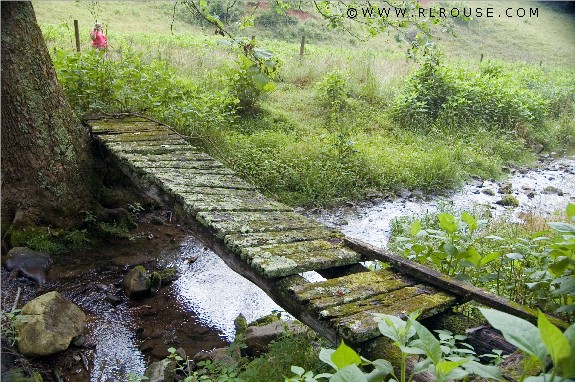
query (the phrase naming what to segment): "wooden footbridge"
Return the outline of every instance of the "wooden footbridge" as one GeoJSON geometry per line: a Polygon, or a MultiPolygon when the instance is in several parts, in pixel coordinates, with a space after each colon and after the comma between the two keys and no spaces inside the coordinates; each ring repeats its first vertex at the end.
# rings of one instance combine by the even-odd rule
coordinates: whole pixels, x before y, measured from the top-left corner
{"type": "Polygon", "coordinates": [[[292,315],[332,341],[344,340],[357,346],[380,336],[373,313],[382,313],[404,316],[421,309],[421,318],[431,317],[463,301],[474,300],[522,317],[532,318],[532,312],[475,288],[399,257],[391,255],[356,240],[346,238],[340,233],[293,212],[292,208],[264,196],[251,184],[241,179],[221,163],[197,149],[168,127],[157,122],[138,116],[92,118],[86,121],[94,136],[127,176],[156,199],[170,206],[230,267],[257,285],[292,315]],[[370,271],[360,263],[366,260],[382,260],[391,266],[385,269],[370,271]],[[328,280],[319,282],[309,282],[300,273],[314,270],[328,280]]]}

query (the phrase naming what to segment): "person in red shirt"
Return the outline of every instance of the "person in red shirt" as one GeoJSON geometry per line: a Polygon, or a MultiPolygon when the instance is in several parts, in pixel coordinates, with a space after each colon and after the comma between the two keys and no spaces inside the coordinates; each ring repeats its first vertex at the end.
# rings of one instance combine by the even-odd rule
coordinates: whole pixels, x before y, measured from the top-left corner
{"type": "Polygon", "coordinates": [[[107,40],[105,36],[102,31],[102,26],[100,23],[96,23],[94,27],[90,32],[90,36],[92,41],[92,46],[93,48],[102,49],[107,49],[107,40]]]}

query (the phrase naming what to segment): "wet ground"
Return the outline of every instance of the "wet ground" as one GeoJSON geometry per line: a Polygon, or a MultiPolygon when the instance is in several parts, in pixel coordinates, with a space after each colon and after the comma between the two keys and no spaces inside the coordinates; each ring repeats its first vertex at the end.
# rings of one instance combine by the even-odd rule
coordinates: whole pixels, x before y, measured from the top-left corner
{"type": "Polygon", "coordinates": [[[6,271],[2,270],[2,309],[11,308],[18,286],[22,289],[18,308],[36,296],[56,289],[80,307],[87,314],[87,327],[84,346],[72,348],[61,355],[33,360],[33,366],[42,368],[50,375],[43,381],[56,380],[51,370],[59,368],[70,382],[126,381],[129,374],[143,375],[147,363],[167,357],[169,347],[182,348],[190,357],[200,351],[226,346],[234,337],[234,320],[241,312],[249,320],[254,320],[280,308],[259,289],[227,267],[219,257],[196,240],[191,234],[175,224],[157,225],[143,223],[132,233],[133,239],[124,243],[72,254],[53,256],[54,263],[47,276],[47,283],[41,289],[25,278],[11,279],[6,271]],[[177,268],[177,279],[153,296],[139,300],[128,300],[120,286],[124,275],[135,264],[143,264],[148,270],[177,268]],[[190,258],[198,258],[191,264],[190,258]]]}

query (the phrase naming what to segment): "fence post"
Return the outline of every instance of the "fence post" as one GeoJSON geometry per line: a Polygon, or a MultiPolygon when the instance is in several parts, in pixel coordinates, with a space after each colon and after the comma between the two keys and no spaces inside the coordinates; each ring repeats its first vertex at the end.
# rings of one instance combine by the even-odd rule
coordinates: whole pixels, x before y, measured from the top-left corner
{"type": "Polygon", "coordinates": [[[480,58],[480,64],[483,60],[484,55],[482,52],[480,58]]]}
{"type": "Polygon", "coordinates": [[[300,51],[300,56],[303,57],[305,52],[305,37],[303,34],[301,38],[300,51]]]}
{"type": "Polygon", "coordinates": [[[80,42],[79,27],[78,20],[74,20],[74,25],[76,44],[76,49],[79,53],[81,49],[80,46],[80,42]]]}

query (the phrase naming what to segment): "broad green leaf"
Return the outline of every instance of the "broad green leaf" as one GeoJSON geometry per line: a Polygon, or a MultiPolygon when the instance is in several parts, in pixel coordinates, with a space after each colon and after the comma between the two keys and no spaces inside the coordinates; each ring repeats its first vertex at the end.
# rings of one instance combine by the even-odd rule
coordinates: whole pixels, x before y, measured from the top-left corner
{"type": "Polygon", "coordinates": [[[456,362],[448,361],[441,359],[437,364],[435,368],[436,368],[436,372],[439,374],[445,375],[449,374],[452,370],[466,363],[468,361],[466,360],[458,361],[456,362]]]}
{"type": "Polygon", "coordinates": [[[543,374],[536,376],[532,376],[528,377],[523,381],[525,382],[546,382],[551,381],[551,374],[543,374]]]}
{"type": "Polygon", "coordinates": [[[461,218],[468,226],[472,234],[476,229],[477,229],[478,225],[477,221],[473,216],[466,212],[463,212],[461,216],[461,218]]]}
{"type": "Polygon", "coordinates": [[[261,88],[263,88],[266,84],[270,82],[270,78],[266,75],[263,73],[260,72],[252,76],[252,79],[255,85],[261,88]]]}
{"type": "Polygon", "coordinates": [[[421,223],[419,220],[415,220],[412,224],[411,227],[411,234],[412,236],[416,236],[420,231],[421,229],[421,223]]]}
{"type": "Polygon", "coordinates": [[[573,324],[567,328],[563,334],[570,345],[571,353],[570,357],[559,364],[560,375],[567,378],[575,378],[575,324],[573,324]]]}
{"type": "Polygon", "coordinates": [[[566,257],[563,257],[549,265],[548,268],[553,274],[556,277],[560,277],[570,264],[570,259],[566,257]]]}
{"type": "Polygon", "coordinates": [[[330,382],[368,382],[368,379],[358,367],[357,365],[351,364],[337,371],[330,380],[330,382]]]}
{"type": "Polygon", "coordinates": [[[467,248],[467,250],[460,253],[456,256],[460,259],[464,259],[475,266],[478,267],[482,259],[481,256],[477,250],[471,245],[467,248]]]}
{"type": "Polygon", "coordinates": [[[571,233],[575,234],[575,225],[561,222],[548,222],[547,224],[550,226],[555,230],[559,232],[567,233],[571,233]]]}
{"type": "Polygon", "coordinates": [[[567,205],[566,212],[569,218],[573,220],[573,219],[575,216],[575,204],[570,203],[567,205]]]}
{"type": "Polygon", "coordinates": [[[335,349],[333,349],[321,348],[319,355],[320,360],[329,365],[330,365],[333,369],[338,370],[338,368],[332,360],[331,357],[335,351],[335,349]]]}
{"type": "Polygon", "coordinates": [[[452,215],[444,213],[442,213],[437,216],[442,229],[450,234],[452,234],[456,232],[458,227],[455,221],[455,217],[452,215]]]}
{"type": "Polygon", "coordinates": [[[431,359],[433,363],[437,365],[441,358],[442,354],[440,343],[430,331],[414,319],[410,317],[408,319],[413,327],[414,327],[419,337],[418,346],[421,346],[422,350],[424,350],[426,355],[431,359]]]}
{"type": "Polygon", "coordinates": [[[470,373],[474,374],[483,378],[487,378],[502,381],[504,380],[498,367],[495,366],[485,365],[475,361],[470,361],[461,366],[470,373]]]}
{"type": "Polygon", "coordinates": [[[558,284],[560,286],[556,289],[552,290],[552,294],[556,295],[559,294],[575,294],[575,276],[571,275],[570,276],[566,276],[553,280],[551,284],[554,285],[558,284]]]}
{"type": "Polygon", "coordinates": [[[539,310],[538,319],[538,326],[542,341],[546,346],[551,357],[551,359],[554,365],[558,365],[566,359],[568,359],[571,355],[571,351],[569,343],[559,328],[553,325],[543,313],[539,310]]]}
{"type": "Polygon", "coordinates": [[[500,253],[498,252],[493,252],[488,254],[482,258],[479,264],[479,267],[481,267],[495,260],[500,257],[500,253]]]}
{"type": "Polygon", "coordinates": [[[336,365],[338,370],[350,365],[358,365],[362,362],[360,357],[353,349],[348,346],[342,341],[340,345],[336,350],[331,356],[331,361],[336,365]]]}
{"type": "Polygon", "coordinates": [[[380,314],[374,314],[375,318],[378,322],[378,327],[381,333],[386,337],[392,340],[401,344],[407,339],[413,337],[416,333],[415,329],[411,325],[407,330],[407,337],[403,338],[401,333],[406,333],[407,323],[398,317],[392,315],[380,314]]]}
{"type": "Polygon", "coordinates": [[[414,375],[428,370],[430,365],[432,365],[432,363],[431,359],[427,358],[424,359],[424,360],[417,362],[414,366],[412,373],[414,375]]]}
{"type": "Polygon", "coordinates": [[[536,326],[523,319],[516,317],[506,313],[491,309],[479,308],[481,312],[495,329],[501,331],[505,339],[510,343],[529,354],[534,356],[543,364],[547,355],[547,350],[540,338],[539,331],[536,326]]]}
{"type": "Polygon", "coordinates": [[[373,360],[372,364],[376,369],[386,374],[386,375],[391,373],[393,372],[393,368],[392,364],[388,361],[383,359],[378,359],[374,361],[373,360]]]}
{"type": "Polygon", "coordinates": [[[304,373],[305,371],[306,370],[301,367],[293,365],[291,367],[291,372],[301,377],[304,373]]]}

